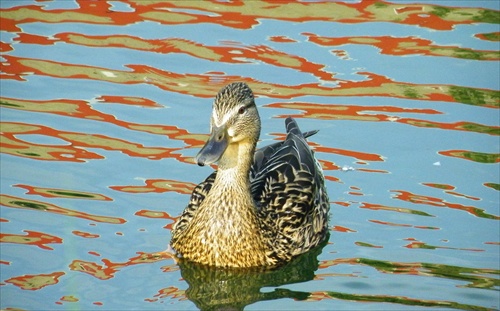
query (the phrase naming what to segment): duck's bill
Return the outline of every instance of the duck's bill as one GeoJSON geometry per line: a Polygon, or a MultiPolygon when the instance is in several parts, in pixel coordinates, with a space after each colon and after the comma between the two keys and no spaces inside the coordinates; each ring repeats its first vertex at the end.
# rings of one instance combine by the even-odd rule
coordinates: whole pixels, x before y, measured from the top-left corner
{"type": "Polygon", "coordinates": [[[199,152],[196,157],[196,161],[198,165],[202,166],[212,164],[218,161],[221,157],[225,151],[228,145],[228,141],[225,128],[221,127],[218,128],[214,126],[211,135],[208,140],[203,147],[199,152]]]}

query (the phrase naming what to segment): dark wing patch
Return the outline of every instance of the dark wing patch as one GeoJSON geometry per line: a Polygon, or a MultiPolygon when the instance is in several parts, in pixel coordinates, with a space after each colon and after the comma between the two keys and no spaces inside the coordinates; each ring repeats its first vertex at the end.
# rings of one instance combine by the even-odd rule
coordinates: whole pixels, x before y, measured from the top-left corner
{"type": "MultiPolygon", "coordinates": [[[[285,141],[276,143],[256,151],[255,161],[250,174],[251,182],[251,191],[257,206],[257,212],[261,221],[261,231],[266,237],[275,253],[274,255],[283,259],[287,259],[304,252],[320,243],[325,235],[327,228],[327,216],[329,208],[328,198],[326,194],[322,172],[304,136],[293,119],[286,118],[287,136],[285,141]]],[[[307,136],[314,135],[317,131],[306,132],[307,136]]]]}

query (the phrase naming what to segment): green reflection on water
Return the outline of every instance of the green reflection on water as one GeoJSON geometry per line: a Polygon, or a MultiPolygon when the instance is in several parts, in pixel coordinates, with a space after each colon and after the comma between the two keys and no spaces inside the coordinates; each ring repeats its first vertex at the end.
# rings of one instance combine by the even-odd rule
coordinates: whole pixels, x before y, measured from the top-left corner
{"type": "Polygon", "coordinates": [[[50,193],[65,196],[75,197],[82,198],[93,198],[96,196],[87,194],[80,193],[76,193],[72,192],[62,191],[49,190],[46,192],[50,193]]]}
{"type": "Polygon", "coordinates": [[[493,189],[500,191],[500,184],[494,183],[485,183],[484,185],[493,189]]]}
{"type": "Polygon", "coordinates": [[[449,14],[452,10],[451,8],[442,7],[438,6],[434,6],[432,10],[431,12],[430,10],[430,14],[432,14],[443,18],[444,17],[449,14]]]}
{"type": "Polygon", "coordinates": [[[312,280],[319,265],[317,258],[326,244],[327,238],[324,243],[316,248],[300,256],[285,266],[270,270],[262,268],[250,269],[225,269],[206,266],[180,260],[179,264],[182,276],[190,286],[186,291],[186,296],[202,310],[242,310],[245,306],[255,302],[285,298],[290,298],[298,300],[303,300],[309,297],[311,293],[280,288],[276,288],[272,291],[261,292],[261,287],[273,287],[312,280]]]}
{"type": "Polygon", "coordinates": [[[500,154],[486,153],[469,151],[468,152],[464,152],[462,153],[463,157],[464,157],[473,161],[481,163],[495,163],[500,162],[500,154]]]}
{"type": "Polygon", "coordinates": [[[500,91],[482,90],[473,88],[454,86],[450,86],[449,92],[456,102],[460,102],[465,104],[476,105],[485,105],[490,104],[494,106],[500,106],[500,91]]]}
{"type": "Polygon", "coordinates": [[[401,296],[377,295],[370,295],[352,294],[336,292],[327,292],[330,297],[338,299],[362,302],[371,302],[390,303],[394,303],[404,305],[416,306],[431,307],[442,307],[465,310],[478,310],[485,311],[490,309],[484,307],[464,304],[459,303],[455,302],[446,301],[428,300],[412,299],[407,297],[401,296]]]}
{"type": "Polygon", "coordinates": [[[35,209],[45,211],[49,210],[48,209],[46,205],[23,201],[11,201],[10,203],[18,206],[21,207],[35,209]]]}
{"type": "Polygon", "coordinates": [[[493,41],[500,41],[500,32],[494,32],[490,33],[486,33],[482,34],[483,37],[488,40],[493,41]]]}
{"type": "Polygon", "coordinates": [[[477,15],[472,18],[475,21],[479,22],[490,23],[499,24],[500,22],[500,15],[498,11],[490,10],[484,9],[486,10],[480,10],[477,15]]]}
{"type": "Polygon", "coordinates": [[[405,274],[416,274],[456,280],[467,282],[470,282],[465,287],[488,289],[495,290],[495,287],[500,286],[500,280],[494,278],[483,276],[487,274],[494,275],[500,275],[500,270],[490,269],[470,268],[457,266],[429,263],[405,263],[385,261],[376,260],[364,258],[359,258],[358,261],[360,264],[370,266],[384,273],[405,274]]]}

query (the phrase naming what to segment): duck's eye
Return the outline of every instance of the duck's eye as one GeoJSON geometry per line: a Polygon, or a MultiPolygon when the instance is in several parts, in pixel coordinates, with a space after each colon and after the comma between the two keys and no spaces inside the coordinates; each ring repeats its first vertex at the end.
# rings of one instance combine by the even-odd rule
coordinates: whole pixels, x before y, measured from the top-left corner
{"type": "Polygon", "coordinates": [[[239,114],[241,115],[245,113],[247,109],[245,106],[243,106],[239,108],[238,113],[239,114]]]}

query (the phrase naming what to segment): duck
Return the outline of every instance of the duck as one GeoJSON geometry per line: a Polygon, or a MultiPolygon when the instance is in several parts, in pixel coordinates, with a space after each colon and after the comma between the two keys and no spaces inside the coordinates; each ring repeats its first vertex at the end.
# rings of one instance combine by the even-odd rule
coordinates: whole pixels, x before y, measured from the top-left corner
{"type": "Polygon", "coordinates": [[[290,117],[286,118],[286,139],[256,150],[256,146],[260,136],[261,122],[252,90],[245,82],[233,82],[223,87],[215,96],[210,121],[210,136],[195,158],[195,162],[200,166],[217,164],[217,169],[193,189],[188,205],[172,227],[170,246],[178,258],[209,266],[227,268],[277,267],[314,248],[323,242],[329,234],[328,225],[330,207],[322,169],[306,139],[318,131],[302,133],[296,121],[290,117]]]}

